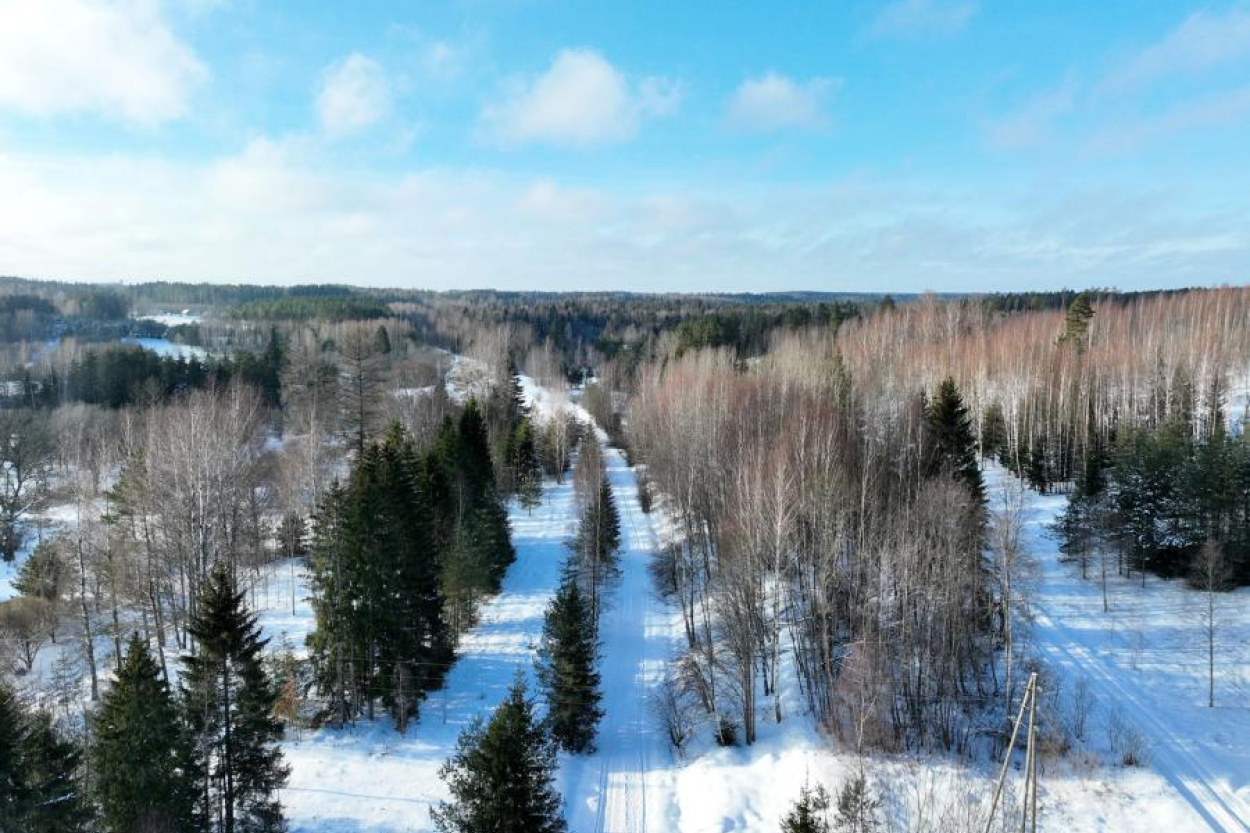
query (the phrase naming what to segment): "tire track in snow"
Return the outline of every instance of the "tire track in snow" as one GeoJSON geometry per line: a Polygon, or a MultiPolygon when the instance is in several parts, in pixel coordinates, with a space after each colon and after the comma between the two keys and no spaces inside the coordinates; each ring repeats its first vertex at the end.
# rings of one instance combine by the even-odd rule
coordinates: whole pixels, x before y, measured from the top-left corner
{"type": "Polygon", "coordinates": [[[1118,704],[1153,741],[1152,765],[1185,799],[1215,833],[1250,833],[1250,811],[1238,795],[1224,785],[1199,756],[1186,747],[1187,742],[1176,735],[1133,690],[1122,683],[1116,673],[1091,653],[1069,629],[1042,604],[1034,602],[1035,622],[1039,636],[1038,643],[1058,664],[1066,667],[1070,675],[1084,674],[1099,691],[1105,702],[1118,704]],[[1049,638],[1042,637],[1043,632],[1049,632],[1049,638]]]}
{"type": "MultiPolygon", "coordinates": [[[[651,519],[638,503],[636,474],[618,449],[605,449],[604,458],[613,495],[622,523],[621,575],[615,587],[610,588],[601,623],[602,659],[600,671],[605,714],[599,729],[598,752],[581,760],[581,771],[567,783],[579,797],[579,804],[569,806],[570,829],[614,833],[642,833],[671,829],[665,810],[673,805],[667,746],[649,712],[650,693],[672,648],[670,625],[661,602],[652,592],[648,567],[658,541],[651,519]]],[[[575,768],[579,759],[571,756],[567,762],[575,768]]]]}

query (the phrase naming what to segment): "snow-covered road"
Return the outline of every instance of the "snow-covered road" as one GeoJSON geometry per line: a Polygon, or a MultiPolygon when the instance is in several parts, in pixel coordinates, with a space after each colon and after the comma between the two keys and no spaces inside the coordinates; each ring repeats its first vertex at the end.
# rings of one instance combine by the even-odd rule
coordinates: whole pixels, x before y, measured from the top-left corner
{"type": "Polygon", "coordinates": [[[636,475],[619,450],[609,449],[604,456],[622,526],[621,576],[601,620],[603,706],[606,712],[600,727],[599,751],[589,756],[564,758],[565,795],[573,797],[566,810],[571,830],[581,833],[640,833],[675,830],[674,775],[671,753],[649,705],[651,693],[663,677],[664,663],[672,655],[675,622],[671,611],[652,593],[648,565],[659,542],[650,516],[642,511],[638,500],[636,475]]]}

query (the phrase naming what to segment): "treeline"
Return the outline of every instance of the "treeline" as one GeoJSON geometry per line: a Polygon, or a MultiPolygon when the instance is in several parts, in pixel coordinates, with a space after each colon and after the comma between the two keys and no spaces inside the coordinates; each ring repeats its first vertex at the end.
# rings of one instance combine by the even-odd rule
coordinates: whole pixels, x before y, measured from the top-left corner
{"type": "Polygon", "coordinates": [[[214,385],[228,385],[234,378],[258,388],[271,406],[280,404],[284,350],[275,330],[264,353],[240,351],[228,358],[177,357],[162,355],[135,345],[116,345],[98,349],[87,349],[70,364],[63,389],[59,388],[54,373],[44,378],[43,402],[79,402],[113,408],[142,403],[163,402],[175,396],[214,385]]]}
{"type": "Polygon", "coordinates": [[[355,294],[305,294],[274,298],[252,300],[229,308],[226,312],[229,317],[246,320],[271,321],[331,321],[368,320],[388,317],[391,312],[385,303],[376,299],[355,294]]]}
{"type": "Polygon", "coordinates": [[[1220,581],[1239,584],[1250,584],[1250,435],[1243,431],[1233,436],[1218,427],[1207,439],[1197,439],[1183,422],[1169,422],[1155,431],[1127,428],[1117,433],[1109,447],[1094,446],[1078,476],[1058,526],[1063,551],[1088,573],[1090,563],[1111,553],[1118,573],[1151,571],[1167,577],[1191,575],[1206,542],[1214,542],[1225,562],[1220,581]]]}
{"type": "Polygon", "coordinates": [[[804,366],[772,354],[744,371],[727,351],[702,352],[646,370],[629,405],[628,438],[679,527],[679,537],[656,568],[657,581],[682,614],[686,648],[659,697],[658,708],[674,743],[683,743],[694,727],[708,722],[720,743],[753,742],[760,713],[781,721],[780,671],[784,655],[793,651],[804,698],[821,725],[860,747],[965,749],[971,738],[970,700],[988,708],[1000,683],[992,679],[994,586],[984,547],[985,512],[972,423],[954,382],[910,393],[884,412],[870,409],[840,362],[828,355],[804,366]]]}
{"type": "Polygon", "coordinates": [[[486,421],[475,401],[470,400],[456,425],[448,418],[433,445],[421,450],[399,425],[392,428],[382,441],[367,445],[346,485],[331,487],[316,518],[311,567],[316,630],[309,639],[319,689],[327,701],[323,717],[338,725],[364,714],[373,717],[375,701],[381,700],[402,732],[414,716],[424,693],[438,686],[453,657],[454,640],[473,622],[477,601],[496,590],[513,556],[506,515],[495,480],[486,421]]]}

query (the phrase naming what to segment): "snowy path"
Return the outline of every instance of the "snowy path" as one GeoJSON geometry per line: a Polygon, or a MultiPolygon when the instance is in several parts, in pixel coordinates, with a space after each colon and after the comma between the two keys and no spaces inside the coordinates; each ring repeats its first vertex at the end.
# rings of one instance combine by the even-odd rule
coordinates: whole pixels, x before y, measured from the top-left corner
{"type": "MultiPolygon", "coordinates": [[[[1250,833],[1250,709],[1246,707],[1244,674],[1250,663],[1250,615],[1246,614],[1250,595],[1245,590],[1220,597],[1226,612],[1220,650],[1216,709],[1206,708],[1205,644],[1193,610],[1203,599],[1180,582],[1150,578],[1143,590],[1136,580],[1111,580],[1111,613],[1103,613],[1099,582],[1081,579],[1075,565],[1060,562],[1057,543],[1046,530],[1066,502],[1064,496],[1029,494],[1025,531],[1029,550],[1037,561],[1039,585],[1033,599],[1032,640],[1049,664],[1065,677],[1070,688],[1077,679],[1087,679],[1101,713],[1097,721],[1102,726],[1114,709],[1150,740],[1150,767],[1175,789],[1194,812],[1193,828],[1226,833],[1250,833]]],[[[992,481],[1004,476],[995,471],[992,481]]]]}
{"type": "Polygon", "coordinates": [[[558,583],[566,545],[576,513],[571,484],[547,484],[541,505],[531,514],[513,506],[510,515],[517,560],[508,570],[501,593],[484,605],[479,623],[462,638],[458,657],[441,691],[432,692],[424,703],[418,724],[401,737],[386,718],[342,731],[321,730],[300,741],[286,743],[283,750],[292,770],[289,785],[282,795],[292,833],[403,833],[434,830],[428,810],[448,796],[437,771],[453,751],[459,734],[477,716],[487,717],[504,697],[519,668],[532,678],[533,656],[541,631],[544,611],[558,583]]]}
{"type": "MultiPolygon", "coordinates": [[[[506,574],[501,593],[483,606],[479,623],[462,637],[457,659],[440,691],[432,692],[422,706],[419,722],[401,737],[385,718],[341,731],[321,730],[283,744],[292,775],[282,797],[293,833],[402,833],[434,830],[428,811],[448,795],[437,771],[454,750],[459,734],[477,716],[488,717],[504,696],[519,669],[529,677],[533,696],[533,658],[540,638],[545,609],[555,591],[577,521],[577,507],[572,485],[546,482],[542,503],[531,513],[510,505],[510,519],[517,558],[506,574]]],[[[580,833],[641,833],[674,829],[676,775],[668,747],[649,707],[649,695],[669,657],[676,625],[672,615],[651,592],[648,565],[658,543],[650,518],[639,506],[636,477],[619,450],[605,449],[605,462],[622,523],[621,577],[609,591],[601,625],[603,716],[597,752],[582,756],[561,755],[559,785],[565,797],[570,830],[580,833]]],[[[271,638],[285,633],[300,643],[311,626],[311,611],[305,600],[291,613],[288,580],[269,601],[260,620],[271,638]]],[[[524,380],[528,400],[540,410],[552,394],[524,380]]]]}
{"type": "Polygon", "coordinates": [[[570,798],[566,813],[571,830],[581,833],[640,833],[673,830],[677,811],[674,801],[675,774],[668,745],[649,707],[650,693],[662,678],[664,664],[673,651],[673,616],[652,592],[648,565],[658,545],[651,519],[638,504],[636,473],[628,467],[621,452],[612,448],[605,455],[610,482],[622,522],[621,578],[618,585],[611,593],[601,621],[603,707],[606,712],[600,726],[597,753],[584,758],[565,758],[564,791],[570,798]]]}

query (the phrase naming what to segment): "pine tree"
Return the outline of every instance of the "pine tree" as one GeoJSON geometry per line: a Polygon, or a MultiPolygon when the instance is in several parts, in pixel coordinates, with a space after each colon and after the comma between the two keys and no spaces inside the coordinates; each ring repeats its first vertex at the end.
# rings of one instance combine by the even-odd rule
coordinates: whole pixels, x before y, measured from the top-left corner
{"type": "Polygon", "coordinates": [[[67,571],[53,539],[48,539],[37,545],[32,553],[23,562],[13,583],[13,587],[24,596],[53,601],[59,597],[67,571]]]}
{"type": "Polygon", "coordinates": [[[830,797],[823,786],[817,785],[814,789],[805,784],[800,788],[800,796],[792,808],[783,819],[781,826],[782,833],[830,833],[830,827],[827,820],[827,814],[830,804],[830,797]]]}
{"type": "Polygon", "coordinates": [[[209,575],[188,630],[198,645],[198,653],[184,658],[183,686],[187,717],[195,739],[206,804],[216,812],[213,828],[223,833],[278,833],[286,828],[276,794],[288,776],[278,745],[282,732],[281,723],[273,716],[279,693],[263,666],[261,653],[265,644],[255,618],[244,606],[245,591],[239,590],[232,575],[222,564],[209,575]]]}
{"type": "Polygon", "coordinates": [[[929,443],[927,468],[929,476],[947,476],[964,483],[977,501],[984,502],[984,486],[977,460],[976,441],[966,407],[953,379],[947,378],[939,386],[933,399],[926,409],[926,424],[929,443]]]}
{"type": "Polygon", "coordinates": [[[1086,292],[1081,292],[1075,296],[1069,306],[1065,316],[1065,331],[1058,341],[1062,345],[1072,345],[1079,353],[1085,349],[1088,339],[1089,323],[1095,313],[1090,301],[1090,295],[1086,292]]]}
{"type": "Polygon", "coordinates": [[[97,716],[91,750],[94,794],[105,833],[131,833],[142,830],[192,832],[203,830],[191,742],[168,689],[145,643],[135,634],[113,687],[106,694],[97,716]]]}
{"type": "Polygon", "coordinates": [[[573,577],[567,574],[546,612],[538,660],[538,678],[548,705],[547,719],[555,742],[562,749],[575,753],[592,751],[598,723],[604,712],[600,707],[600,676],[596,668],[600,652],[591,613],[573,577]]]}
{"type": "Polygon", "coordinates": [[[461,734],[455,754],[439,772],[452,794],[452,802],[442,802],[431,814],[438,829],[444,833],[565,833],[566,827],[561,810],[561,799],[554,785],[556,768],[555,747],[535,715],[532,701],[527,699],[523,680],[519,676],[504,701],[485,726],[479,719],[461,734]]]}
{"type": "Polygon", "coordinates": [[[24,830],[28,833],[78,833],[85,830],[89,819],[89,814],[83,797],[80,776],[82,753],[78,744],[60,736],[54,728],[51,716],[45,712],[37,712],[30,721],[26,755],[28,784],[33,795],[24,830]]]}

